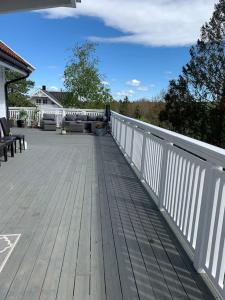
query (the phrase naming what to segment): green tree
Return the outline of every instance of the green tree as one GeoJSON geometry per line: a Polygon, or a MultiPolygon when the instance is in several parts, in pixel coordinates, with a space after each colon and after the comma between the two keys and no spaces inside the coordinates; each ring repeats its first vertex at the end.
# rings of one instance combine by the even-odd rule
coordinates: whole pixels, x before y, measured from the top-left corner
{"type": "Polygon", "coordinates": [[[124,101],[120,100],[119,111],[119,113],[124,115],[128,115],[129,105],[130,102],[128,96],[125,96],[124,100],[122,100],[124,101]]]}
{"type": "Polygon", "coordinates": [[[169,120],[174,130],[211,143],[221,146],[225,146],[225,57],[224,53],[225,49],[225,0],[221,0],[216,6],[212,17],[209,22],[204,25],[201,30],[201,35],[196,45],[192,46],[190,50],[190,62],[183,67],[182,74],[178,80],[174,80],[170,82],[169,88],[165,98],[166,106],[165,110],[161,114],[161,120],[169,120]]]}
{"type": "Polygon", "coordinates": [[[135,118],[137,119],[141,119],[142,116],[141,113],[139,104],[137,104],[135,108],[134,115],[135,118]]]}
{"type": "Polygon", "coordinates": [[[65,69],[64,74],[65,79],[64,83],[67,91],[73,94],[73,98],[72,105],[80,107],[81,102],[83,106],[96,107],[101,107],[113,100],[109,88],[106,88],[102,82],[102,76],[99,72],[98,67],[99,60],[96,56],[96,44],[89,42],[85,42],[84,44],[75,46],[72,51],[72,57],[65,69]]]}
{"type": "MultiPolygon", "coordinates": [[[[24,79],[17,82],[13,83],[8,86],[8,94],[9,106],[20,107],[27,107],[32,106],[31,102],[28,100],[29,96],[28,94],[30,90],[34,87],[34,82],[30,80],[26,79],[24,79]]],[[[18,73],[13,71],[7,71],[6,74],[6,80],[9,81],[16,79],[21,77],[21,74],[18,73]]]]}

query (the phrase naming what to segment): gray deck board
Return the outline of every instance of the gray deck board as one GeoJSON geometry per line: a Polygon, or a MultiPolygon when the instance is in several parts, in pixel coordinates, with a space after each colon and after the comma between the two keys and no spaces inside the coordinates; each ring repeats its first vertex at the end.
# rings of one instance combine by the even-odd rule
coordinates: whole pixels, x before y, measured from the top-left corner
{"type": "Polygon", "coordinates": [[[27,129],[23,129],[28,141],[28,150],[11,158],[0,167],[0,234],[22,234],[19,241],[0,275],[0,300],[81,300],[90,299],[94,300],[167,299],[214,299],[193,267],[152,201],[134,174],[110,136],[100,137],[78,134],[62,136],[58,133],[27,129]]]}

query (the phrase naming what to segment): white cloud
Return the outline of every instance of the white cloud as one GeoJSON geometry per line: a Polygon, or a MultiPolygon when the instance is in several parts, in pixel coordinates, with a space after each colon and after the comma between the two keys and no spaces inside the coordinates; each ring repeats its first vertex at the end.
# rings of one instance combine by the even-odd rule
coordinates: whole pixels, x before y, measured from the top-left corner
{"type": "Polygon", "coordinates": [[[118,97],[123,97],[127,96],[130,97],[134,95],[135,93],[135,91],[131,90],[123,90],[116,93],[117,98],[118,97]]]}
{"type": "Polygon", "coordinates": [[[130,80],[126,82],[126,85],[130,85],[131,86],[136,87],[140,86],[141,83],[142,82],[136,79],[132,79],[134,80],[130,80]]]}
{"type": "Polygon", "coordinates": [[[101,83],[106,86],[109,86],[110,84],[110,83],[106,81],[102,81],[101,83]]]}
{"type": "Polygon", "coordinates": [[[51,91],[59,91],[59,88],[55,86],[50,86],[48,89],[51,91]]]}
{"type": "Polygon", "coordinates": [[[195,42],[199,35],[200,27],[209,19],[212,14],[214,5],[218,0],[143,0],[139,1],[135,0],[94,0],[84,0],[76,9],[64,8],[57,8],[40,11],[46,17],[52,19],[60,19],[68,17],[87,16],[96,17],[103,21],[105,25],[116,29],[122,32],[115,37],[102,37],[96,36],[90,38],[99,42],[122,43],[135,43],[153,46],[178,46],[189,45],[195,42]]]}

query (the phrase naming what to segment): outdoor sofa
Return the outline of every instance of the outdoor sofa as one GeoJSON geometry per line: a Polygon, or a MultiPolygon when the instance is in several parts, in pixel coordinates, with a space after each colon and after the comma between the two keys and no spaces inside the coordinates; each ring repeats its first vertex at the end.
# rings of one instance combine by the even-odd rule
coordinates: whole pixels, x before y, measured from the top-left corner
{"type": "Polygon", "coordinates": [[[95,133],[96,129],[96,124],[99,123],[106,123],[107,120],[105,116],[86,115],[78,114],[77,115],[73,114],[67,114],[64,118],[62,124],[62,128],[69,132],[86,132],[95,133]]]}

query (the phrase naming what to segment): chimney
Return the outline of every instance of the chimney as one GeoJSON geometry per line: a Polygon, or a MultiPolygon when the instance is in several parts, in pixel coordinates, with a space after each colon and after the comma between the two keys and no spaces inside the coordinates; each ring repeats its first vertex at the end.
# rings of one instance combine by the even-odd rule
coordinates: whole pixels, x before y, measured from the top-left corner
{"type": "Polygon", "coordinates": [[[43,92],[44,91],[46,91],[46,86],[44,84],[42,87],[43,92]]]}

